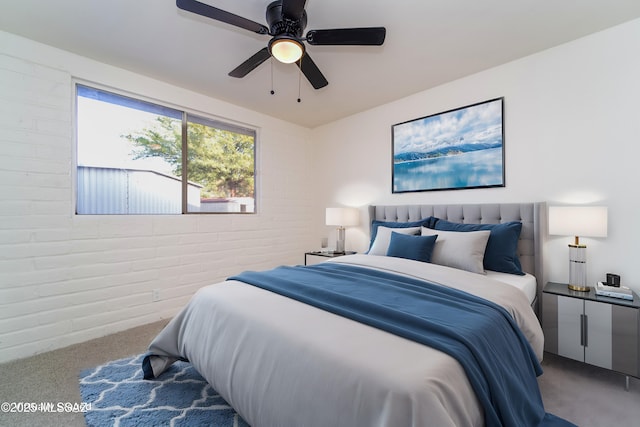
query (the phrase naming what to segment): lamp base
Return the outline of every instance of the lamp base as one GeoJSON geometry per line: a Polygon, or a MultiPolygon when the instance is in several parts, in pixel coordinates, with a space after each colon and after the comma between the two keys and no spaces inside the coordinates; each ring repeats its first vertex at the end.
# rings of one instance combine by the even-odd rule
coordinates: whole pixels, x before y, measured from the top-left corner
{"type": "Polygon", "coordinates": [[[570,290],[582,292],[588,292],[590,291],[590,287],[586,286],[576,285],[569,284],[568,287],[570,290]]]}
{"type": "Polygon", "coordinates": [[[345,252],[345,228],[340,226],[337,230],[336,248],[335,249],[334,253],[344,254],[345,252]]]}
{"type": "Polygon", "coordinates": [[[570,290],[582,292],[587,292],[591,289],[586,285],[587,281],[586,278],[587,274],[586,263],[586,246],[577,244],[578,245],[569,245],[570,250],[569,269],[569,283],[568,287],[570,290]]]}

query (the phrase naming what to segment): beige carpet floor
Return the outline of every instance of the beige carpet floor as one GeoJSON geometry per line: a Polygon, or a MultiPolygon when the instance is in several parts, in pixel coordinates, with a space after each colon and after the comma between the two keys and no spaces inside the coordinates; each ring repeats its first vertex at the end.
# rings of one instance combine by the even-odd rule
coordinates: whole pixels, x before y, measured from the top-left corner
{"type": "MultiPolygon", "coordinates": [[[[145,352],[148,345],[155,336],[168,322],[161,321],[90,341],[0,365],[0,402],[61,402],[80,403],[79,382],[79,374],[82,370],[94,367],[110,361],[145,352]]],[[[84,415],[80,413],[0,413],[0,427],[85,426],[84,415]]]]}
{"type": "MultiPolygon", "coordinates": [[[[140,327],[105,337],[24,359],[0,365],[0,402],[61,402],[80,403],[78,376],[80,371],[114,360],[143,353],[152,339],[166,325],[164,321],[140,327]]],[[[625,391],[625,376],[552,355],[546,354],[543,364],[544,374],[538,379],[546,410],[571,421],[582,427],[640,427],[640,380],[631,377],[629,391],[625,391]]],[[[82,413],[0,413],[0,427],[65,426],[85,426],[82,413]]]]}

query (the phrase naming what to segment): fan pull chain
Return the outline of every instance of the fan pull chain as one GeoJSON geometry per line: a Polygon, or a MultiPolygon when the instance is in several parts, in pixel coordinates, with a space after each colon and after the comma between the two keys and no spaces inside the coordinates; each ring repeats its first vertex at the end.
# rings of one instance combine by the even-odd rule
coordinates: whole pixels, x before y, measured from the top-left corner
{"type": "Polygon", "coordinates": [[[299,74],[298,91],[298,95],[297,102],[300,103],[301,101],[301,94],[300,96],[301,90],[301,85],[302,67],[302,58],[300,58],[299,61],[300,61],[299,66],[299,74]]]}
{"type": "Polygon", "coordinates": [[[272,56],[270,61],[271,77],[271,87],[270,94],[273,95],[275,94],[274,88],[273,77],[273,58],[272,56]]]}

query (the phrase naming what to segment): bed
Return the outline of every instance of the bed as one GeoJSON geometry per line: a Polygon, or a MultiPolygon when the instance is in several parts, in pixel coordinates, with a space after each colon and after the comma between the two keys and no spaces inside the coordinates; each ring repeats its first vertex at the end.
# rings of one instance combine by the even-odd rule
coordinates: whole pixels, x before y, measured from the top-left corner
{"type": "MultiPolygon", "coordinates": [[[[188,360],[251,426],[475,426],[508,424],[510,415],[526,420],[527,425],[572,425],[544,412],[535,377],[541,373],[538,362],[542,359],[543,334],[534,311],[540,288],[535,279],[540,273],[538,240],[543,203],[513,204],[370,206],[373,241],[367,254],[347,255],[313,267],[282,267],[275,272],[249,272],[199,290],[183,310],[154,338],[142,365],[147,379],[155,378],[176,360],[188,360]],[[462,318],[473,304],[502,307],[494,309],[508,330],[523,342],[505,349],[492,342],[494,332],[470,332],[497,353],[488,358],[491,365],[507,365],[508,375],[523,376],[498,385],[519,388],[505,399],[509,415],[487,403],[487,398],[478,388],[477,375],[470,371],[464,358],[458,359],[446,348],[439,348],[441,339],[411,335],[404,326],[384,326],[396,321],[390,314],[374,321],[368,312],[349,319],[344,313],[368,298],[379,298],[387,281],[415,300],[414,292],[433,293],[464,310],[456,315],[462,318]],[[488,274],[404,257],[378,254],[387,229],[391,229],[388,254],[392,246],[405,252],[407,237],[431,246],[430,256],[443,256],[445,248],[460,250],[458,238],[484,238],[493,232],[478,228],[483,224],[522,223],[516,246],[522,272],[512,285],[499,280],[514,274],[500,272],[488,274]],[[320,284],[308,297],[289,296],[289,279],[290,270],[320,284]],[[346,302],[314,304],[318,293],[331,293],[348,285],[356,289],[346,302]],[[373,284],[373,291],[360,295],[362,287],[353,277],[362,275],[373,284]],[[433,238],[433,216],[444,222],[433,238]],[[267,274],[271,285],[250,283],[267,274]],[[457,224],[472,227],[464,230],[449,230],[457,224]],[[532,277],[535,289],[524,291],[519,287],[530,287],[532,277]],[[522,353],[510,355],[514,346],[522,353]],[[471,299],[460,304],[458,296],[471,299]],[[413,223],[421,224],[417,233],[413,223]]],[[[393,307],[411,305],[386,293],[381,305],[393,307]]],[[[417,317],[431,317],[431,305],[416,305],[417,317]]],[[[480,382],[504,381],[502,372],[484,375],[480,382]]],[[[452,325],[454,335],[468,327],[452,325]]]]}

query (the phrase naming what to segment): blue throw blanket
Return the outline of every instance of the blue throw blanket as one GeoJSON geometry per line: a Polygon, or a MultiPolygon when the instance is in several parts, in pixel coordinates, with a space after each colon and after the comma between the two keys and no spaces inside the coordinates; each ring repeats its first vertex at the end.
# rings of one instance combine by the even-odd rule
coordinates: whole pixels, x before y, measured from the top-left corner
{"type": "Polygon", "coordinates": [[[463,367],[476,394],[484,409],[486,426],[564,426],[574,425],[545,411],[536,378],[543,371],[533,350],[508,312],[496,304],[465,292],[420,280],[355,266],[325,263],[312,266],[282,267],[262,272],[245,272],[228,279],[241,281],[259,287],[435,348],[456,358],[463,367]]]}

